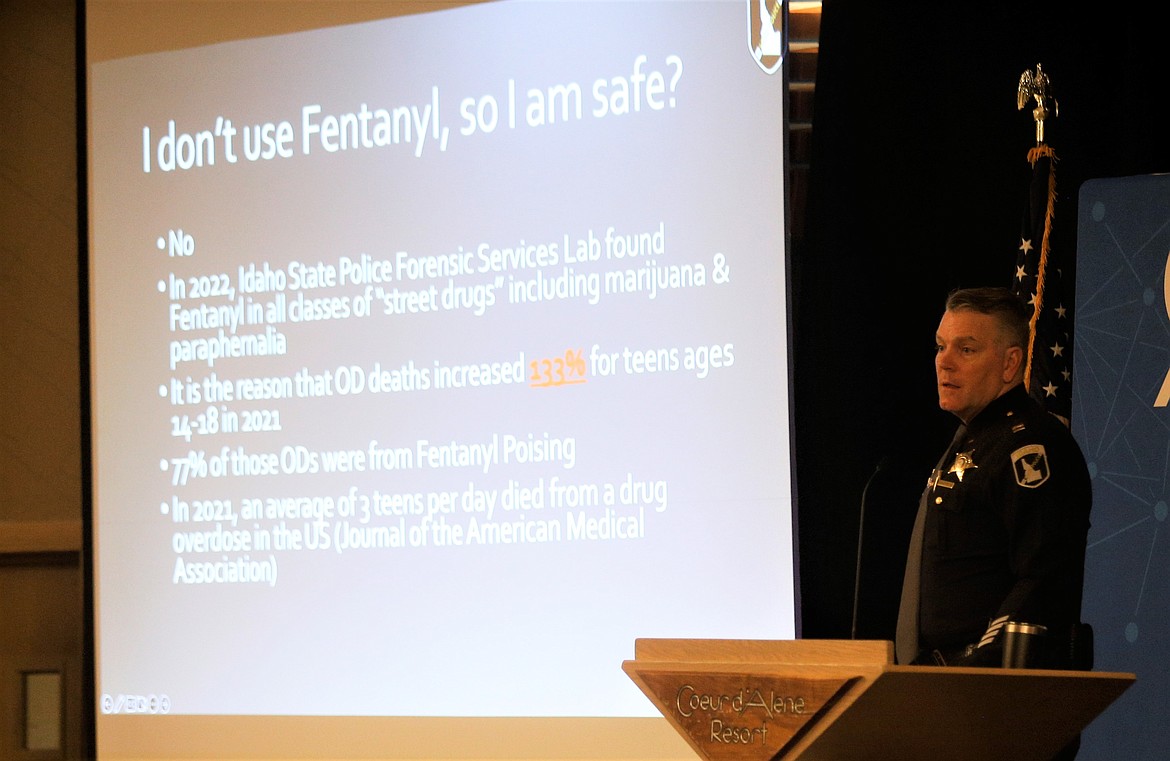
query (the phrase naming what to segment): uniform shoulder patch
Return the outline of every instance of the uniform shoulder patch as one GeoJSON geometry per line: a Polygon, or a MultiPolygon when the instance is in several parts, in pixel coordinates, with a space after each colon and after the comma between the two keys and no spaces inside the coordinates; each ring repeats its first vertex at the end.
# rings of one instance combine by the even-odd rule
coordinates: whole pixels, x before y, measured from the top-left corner
{"type": "Polygon", "coordinates": [[[1025,488],[1036,488],[1043,484],[1049,477],[1050,471],[1044,446],[1039,444],[1033,444],[1018,448],[1011,455],[1012,462],[1015,479],[1018,485],[1025,488]]]}

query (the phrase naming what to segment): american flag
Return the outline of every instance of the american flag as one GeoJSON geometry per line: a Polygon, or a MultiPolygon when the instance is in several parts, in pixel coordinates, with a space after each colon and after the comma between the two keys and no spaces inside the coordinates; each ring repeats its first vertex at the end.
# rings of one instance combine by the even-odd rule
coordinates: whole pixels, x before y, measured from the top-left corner
{"type": "Polygon", "coordinates": [[[1032,307],[1031,339],[1027,355],[1026,382],[1029,392],[1049,410],[1068,422],[1071,416],[1071,394],[1073,359],[1073,304],[1075,289],[1072,252],[1061,247],[1055,234],[1056,181],[1055,177],[1056,155],[1048,145],[1041,143],[1029,150],[1028,161],[1033,166],[1028,207],[1024,217],[1012,289],[1032,307]]]}

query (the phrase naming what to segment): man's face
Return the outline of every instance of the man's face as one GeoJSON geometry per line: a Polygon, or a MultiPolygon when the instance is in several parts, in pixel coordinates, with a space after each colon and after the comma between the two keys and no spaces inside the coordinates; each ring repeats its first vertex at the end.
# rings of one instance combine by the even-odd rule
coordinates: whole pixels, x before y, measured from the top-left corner
{"type": "Polygon", "coordinates": [[[937,348],[935,366],[940,407],[954,414],[967,424],[986,406],[1010,387],[1016,365],[1009,356],[1010,352],[994,317],[971,310],[958,310],[943,313],[936,335],[937,348]]]}

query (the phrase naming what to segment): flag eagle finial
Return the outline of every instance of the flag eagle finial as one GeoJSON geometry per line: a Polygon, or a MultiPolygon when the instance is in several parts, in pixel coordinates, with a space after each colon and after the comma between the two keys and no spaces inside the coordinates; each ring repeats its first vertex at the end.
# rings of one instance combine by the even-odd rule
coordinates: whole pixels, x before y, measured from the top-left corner
{"type": "Polygon", "coordinates": [[[1059,115],[1059,105],[1051,90],[1051,83],[1041,64],[1037,63],[1035,71],[1025,70],[1021,75],[1018,86],[1017,99],[1017,110],[1023,109],[1030,100],[1034,100],[1036,105],[1032,112],[1036,125],[1036,140],[1038,145],[1044,143],[1044,128],[1045,120],[1050,116],[1055,117],[1059,115]]]}

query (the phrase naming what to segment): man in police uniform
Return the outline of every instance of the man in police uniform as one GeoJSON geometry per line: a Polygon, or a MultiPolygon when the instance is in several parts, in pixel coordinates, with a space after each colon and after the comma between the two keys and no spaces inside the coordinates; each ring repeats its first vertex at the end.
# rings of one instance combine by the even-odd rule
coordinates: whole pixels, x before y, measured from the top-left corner
{"type": "Polygon", "coordinates": [[[909,555],[897,633],[897,657],[900,664],[1000,666],[1006,622],[1022,622],[1047,628],[1034,666],[1074,669],[1069,640],[1079,628],[1086,544],[1092,495],[1090,479],[1083,455],[1066,425],[1029,396],[1023,382],[1029,334],[1027,306],[1007,288],[979,288],[955,291],[949,296],[936,335],[935,365],[940,406],[963,421],[951,445],[934,470],[923,493],[909,555]]]}

